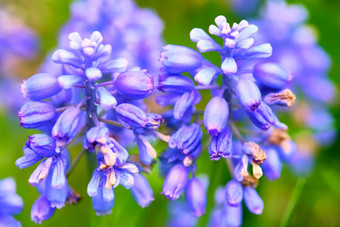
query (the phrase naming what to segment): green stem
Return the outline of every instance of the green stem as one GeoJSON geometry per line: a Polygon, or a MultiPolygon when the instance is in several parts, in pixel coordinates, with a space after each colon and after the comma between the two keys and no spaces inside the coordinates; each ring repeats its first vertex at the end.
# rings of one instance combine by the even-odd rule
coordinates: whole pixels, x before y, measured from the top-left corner
{"type": "Polygon", "coordinates": [[[82,149],[75,159],[74,159],[66,173],[67,178],[68,177],[78,163],[82,157],[86,152],[88,150],[82,149]]]}
{"type": "Polygon", "coordinates": [[[301,194],[306,183],[306,179],[304,178],[299,178],[296,184],[291,198],[286,211],[282,220],[280,227],[287,227],[293,214],[295,208],[301,194]]]}

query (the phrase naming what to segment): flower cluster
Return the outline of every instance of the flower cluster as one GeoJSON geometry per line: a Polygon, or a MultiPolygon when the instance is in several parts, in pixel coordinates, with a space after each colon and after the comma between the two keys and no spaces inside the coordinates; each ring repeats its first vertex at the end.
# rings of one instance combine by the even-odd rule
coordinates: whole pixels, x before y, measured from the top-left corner
{"type": "Polygon", "coordinates": [[[21,223],[16,220],[12,215],[14,215],[18,214],[22,211],[23,207],[23,202],[21,198],[16,193],[16,186],[15,181],[11,178],[8,178],[0,180],[0,226],[2,226],[21,227],[21,223]]]}
{"type": "Polygon", "coordinates": [[[75,31],[85,37],[90,36],[92,32],[96,30],[102,33],[105,38],[105,42],[111,45],[114,50],[111,55],[114,59],[122,57],[127,59],[130,65],[148,69],[151,73],[156,73],[159,67],[157,59],[162,45],[162,40],[161,36],[163,28],[163,23],[154,11],[147,9],[141,9],[135,4],[133,0],[89,0],[74,2],[71,6],[71,13],[69,21],[63,26],[59,35],[59,47],[64,48],[68,46],[66,41],[68,34],[75,31]]]}
{"type": "Polygon", "coordinates": [[[0,106],[5,108],[10,111],[17,112],[20,107],[23,103],[22,96],[20,93],[20,80],[12,77],[18,76],[21,73],[16,69],[23,69],[22,63],[31,60],[36,54],[38,50],[38,39],[34,32],[30,28],[26,26],[16,17],[8,12],[7,9],[0,6],[0,82],[0,97],[7,97],[0,100],[0,106]]]}
{"type": "Polygon", "coordinates": [[[226,225],[239,226],[242,222],[242,206],[240,202],[244,201],[249,211],[255,214],[261,214],[263,209],[263,202],[255,189],[263,174],[272,181],[280,176],[281,168],[280,158],[288,162],[294,159],[294,146],[287,133],[287,126],[279,121],[272,109],[275,105],[291,107],[294,103],[295,96],[290,89],[266,93],[261,90],[261,78],[267,79],[275,85],[285,84],[291,77],[287,72],[279,67],[275,70],[267,72],[256,64],[261,60],[272,56],[272,46],[268,43],[256,45],[255,38],[258,28],[244,20],[231,26],[223,15],[215,18],[216,25],[209,26],[209,33],[222,39],[222,45],[209,36],[203,29],[195,28],[190,32],[190,39],[197,44],[198,52],[188,47],[175,45],[167,45],[163,49],[160,56],[162,66],[158,89],[166,94],[156,97],[159,106],[173,106],[173,110],[164,113],[165,124],[174,131],[169,141],[169,148],[161,156],[161,165],[162,173],[166,175],[162,195],[171,200],[178,199],[184,190],[188,207],[194,216],[198,217],[205,213],[206,205],[206,198],[204,186],[200,179],[194,176],[197,168],[196,161],[207,148],[211,160],[216,161],[222,158],[226,159],[233,178],[227,183],[222,204],[229,217],[224,217],[226,225]],[[221,61],[217,66],[205,59],[200,53],[215,51],[221,56],[221,61]],[[195,106],[202,100],[206,101],[207,97],[201,97],[200,90],[211,90],[212,97],[205,105],[204,112],[195,106]],[[204,137],[200,124],[203,124],[209,136],[203,146],[202,142],[204,137]],[[199,85],[195,85],[191,78],[181,73],[189,73],[199,85]],[[242,135],[242,131],[249,132],[242,135]]]}
{"type": "Polygon", "coordinates": [[[7,12],[5,8],[0,8],[0,46],[1,52],[0,56],[1,74],[9,74],[18,64],[20,59],[31,59],[36,53],[38,45],[37,38],[33,31],[26,26],[17,18],[7,12]]]}
{"type": "Polygon", "coordinates": [[[335,138],[334,119],[325,105],[331,103],[334,98],[336,90],[333,84],[329,79],[327,75],[331,62],[327,53],[318,45],[316,33],[312,27],[305,24],[308,14],[307,10],[301,5],[290,5],[283,1],[268,1],[266,5],[262,8],[260,18],[253,21],[260,28],[259,39],[262,41],[270,42],[275,50],[270,58],[263,60],[254,70],[254,74],[260,81],[261,91],[268,92],[283,90],[288,87],[299,95],[299,105],[293,109],[292,115],[296,126],[301,126],[305,129],[309,128],[309,132],[302,136],[295,136],[300,138],[297,142],[299,149],[299,154],[301,161],[310,163],[309,168],[301,168],[298,166],[293,166],[295,172],[300,174],[307,173],[311,170],[313,160],[316,150],[319,145],[327,145],[335,138]],[[288,79],[283,77],[279,81],[273,82],[270,76],[273,72],[278,70],[283,71],[287,71],[294,76],[288,79]],[[310,146],[304,145],[307,140],[309,144],[313,142],[316,145],[310,146]],[[262,73],[263,76],[258,75],[262,73]]]}
{"type": "MultiPolygon", "coordinates": [[[[41,73],[35,74],[22,83],[21,90],[27,101],[18,112],[21,127],[28,129],[37,129],[43,133],[30,135],[23,149],[24,155],[15,162],[20,169],[38,164],[28,180],[41,194],[31,208],[31,219],[38,224],[50,218],[56,210],[79,201],[81,197],[71,186],[68,178],[83,155],[87,155],[88,167],[92,172],[92,177],[87,186],[87,193],[92,199],[93,208],[98,215],[104,215],[111,212],[115,199],[115,188],[120,185],[129,190],[140,207],[147,207],[154,199],[153,191],[144,174],[151,171],[155,163],[159,165],[161,173],[165,178],[161,194],[171,201],[178,200],[170,204],[170,214],[169,226],[179,226],[183,222],[195,226],[198,217],[206,213],[208,178],[197,176],[199,165],[198,160],[208,156],[212,162],[226,162],[231,177],[225,186],[216,190],[215,203],[208,226],[238,226],[242,224],[242,201],[249,211],[258,215],[262,213],[264,204],[256,189],[263,175],[270,181],[280,177],[283,162],[289,164],[298,172],[303,172],[311,167],[311,160],[298,152],[299,145],[292,140],[288,133],[288,127],[278,119],[274,109],[292,107],[296,98],[294,92],[305,91],[311,100],[322,103],[330,100],[332,94],[315,95],[308,86],[303,87],[302,74],[308,73],[326,89],[331,90],[332,85],[322,76],[328,68],[323,65],[313,69],[315,60],[327,63],[328,59],[316,45],[307,28],[299,27],[305,18],[294,15],[290,18],[275,18],[275,7],[265,14],[272,20],[277,19],[287,22],[287,26],[280,25],[277,38],[270,30],[271,22],[258,22],[259,27],[243,20],[239,23],[229,24],[224,16],[218,16],[209,28],[210,35],[201,28],[193,28],[189,37],[196,45],[198,51],[185,46],[168,44],[162,48],[158,62],[153,60],[161,43],[159,36],[163,25],[151,11],[138,9],[132,1],[89,0],[73,3],[71,21],[62,29],[58,49],[50,56],[51,62],[46,62],[41,73]],[[168,111],[161,113],[150,113],[144,100],[152,95],[158,89],[156,103],[168,111]],[[158,139],[169,145],[159,156],[151,141],[158,139]],[[301,67],[292,62],[289,53],[294,47],[300,51],[295,57],[302,62],[301,67]],[[82,143],[82,147],[75,159],[71,160],[72,145],[76,143],[82,143]],[[202,55],[207,52],[215,52],[220,58],[219,62],[210,61],[202,55]],[[282,49],[281,39],[291,40],[292,45],[282,49]],[[131,154],[129,148],[134,145],[138,148],[138,154],[131,154]],[[259,28],[266,30],[269,35],[264,32],[257,36],[259,28]],[[158,131],[164,121],[164,134],[158,131]],[[305,40],[300,37],[307,34],[310,39],[305,40]],[[290,32],[293,25],[295,33],[290,32]],[[66,44],[66,33],[69,40],[66,44]]],[[[331,120],[323,108],[319,109],[327,127],[331,120]]],[[[299,10],[294,9],[292,13],[302,14],[299,10]]]]}
{"type": "Polygon", "coordinates": [[[141,175],[142,168],[152,163],[157,155],[147,138],[166,136],[156,132],[163,120],[159,114],[145,112],[145,106],[141,100],[150,95],[154,88],[153,76],[144,70],[133,68],[128,69],[128,61],[122,58],[116,59],[111,58],[111,45],[102,43],[104,39],[99,31],[92,32],[91,38],[83,38],[77,33],[70,33],[69,38],[69,48],[56,50],[52,57],[53,61],[65,68],[65,74],[38,73],[24,81],[22,85],[22,93],[28,100],[22,107],[18,114],[21,126],[28,129],[39,129],[45,133],[30,136],[24,148],[24,156],[16,160],[16,165],[21,169],[40,162],[28,181],[32,186],[37,186],[41,196],[32,207],[31,219],[38,223],[51,217],[56,208],[61,209],[66,203],[70,204],[75,203],[79,200],[79,195],[69,186],[67,178],[83,153],[94,153],[91,166],[97,162],[97,168],[94,169],[92,178],[88,185],[88,194],[92,197],[93,207],[98,214],[105,214],[112,209],[114,201],[114,188],[120,185],[131,190],[137,202],[143,207],[148,205],[153,199],[153,193],[145,177],[141,175]],[[71,163],[68,147],[80,136],[84,136],[83,145],[84,150],[79,153],[78,157],[71,163]],[[130,161],[128,152],[121,144],[127,144],[125,137],[137,141],[140,157],[130,161]]]}

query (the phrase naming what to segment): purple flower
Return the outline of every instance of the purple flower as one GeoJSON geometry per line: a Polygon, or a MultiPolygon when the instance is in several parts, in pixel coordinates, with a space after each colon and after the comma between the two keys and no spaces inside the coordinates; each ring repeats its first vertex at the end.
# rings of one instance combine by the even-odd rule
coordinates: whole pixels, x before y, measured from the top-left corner
{"type": "Polygon", "coordinates": [[[51,204],[45,195],[41,195],[34,203],[31,210],[31,219],[37,224],[41,224],[41,222],[49,219],[52,217],[55,211],[55,208],[53,208],[52,209],[51,204]]]}
{"type": "MultiPolygon", "coordinates": [[[[180,150],[182,154],[186,155],[189,159],[188,161],[190,160],[192,161],[198,155],[201,150],[201,142],[203,134],[201,129],[199,125],[195,124],[191,124],[190,126],[183,126],[176,132],[172,135],[169,141],[169,147],[172,148],[176,148],[180,150]]],[[[185,163],[185,165],[189,165],[192,163],[188,162],[190,163],[185,163]]],[[[183,161],[186,162],[186,161],[186,160],[183,161]]]]}
{"type": "Polygon", "coordinates": [[[143,128],[146,126],[147,122],[147,114],[141,109],[134,105],[128,103],[124,103],[117,106],[116,111],[118,121],[125,127],[128,128],[143,128]]]}
{"type": "Polygon", "coordinates": [[[255,214],[261,214],[263,210],[263,202],[261,198],[259,196],[254,188],[250,187],[245,187],[244,190],[244,200],[248,210],[255,214]]]}
{"type": "Polygon", "coordinates": [[[171,75],[160,80],[157,88],[161,91],[167,93],[177,93],[182,94],[193,89],[194,89],[194,82],[189,78],[185,76],[181,75],[171,75]]]}
{"type": "Polygon", "coordinates": [[[268,62],[266,63],[261,63],[256,65],[253,70],[253,74],[257,81],[262,85],[275,89],[281,89],[287,86],[287,85],[292,79],[292,75],[289,74],[286,69],[285,69],[277,63],[268,62]]]}
{"type": "Polygon", "coordinates": [[[115,97],[111,95],[109,91],[105,88],[103,87],[99,87],[97,90],[97,94],[100,101],[100,105],[106,110],[108,110],[115,107],[117,105],[117,101],[115,97]]]}
{"type": "Polygon", "coordinates": [[[141,71],[130,71],[119,75],[116,79],[115,82],[115,86],[120,94],[126,98],[131,99],[140,99],[148,97],[152,92],[154,88],[154,86],[153,77],[147,73],[145,73],[141,71]]]}
{"type": "Polygon", "coordinates": [[[198,68],[202,65],[203,59],[202,55],[196,51],[190,48],[184,46],[172,45],[168,45],[163,47],[160,57],[160,61],[164,70],[168,73],[171,74],[176,74],[193,70],[198,68]]]}
{"type": "Polygon", "coordinates": [[[207,201],[205,188],[203,184],[199,178],[192,178],[187,182],[185,190],[185,195],[188,206],[190,208],[194,215],[198,217],[204,214],[206,209],[206,205],[207,201]]]}
{"type": "Polygon", "coordinates": [[[235,92],[238,99],[241,105],[248,111],[254,111],[258,108],[261,103],[262,97],[261,99],[261,94],[260,90],[256,84],[250,80],[244,79],[240,79],[242,80],[238,80],[235,86],[235,92]]]}
{"type": "Polygon", "coordinates": [[[40,144],[38,146],[32,142],[31,137],[27,143],[33,150],[27,147],[24,148],[24,156],[20,158],[16,161],[16,165],[21,169],[26,168],[42,160],[41,162],[30,176],[29,181],[30,184],[36,186],[44,180],[45,189],[44,192],[52,207],[56,207],[59,209],[64,206],[67,196],[68,192],[68,188],[67,181],[65,174],[68,164],[68,151],[64,150],[58,153],[56,151],[54,146],[55,142],[51,142],[51,138],[45,138],[48,144],[40,144]],[[50,145],[51,150],[47,149],[50,145]]]}
{"type": "Polygon", "coordinates": [[[226,226],[241,226],[242,224],[242,206],[240,205],[236,206],[232,206],[227,203],[226,202],[223,208],[222,215],[223,224],[226,226]]]}
{"type": "Polygon", "coordinates": [[[132,67],[140,67],[154,73],[158,72],[159,65],[157,60],[159,51],[163,43],[161,35],[163,28],[163,23],[156,13],[152,10],[144,8],[142,9],[137,6],[133,0],[118,0],[114,1],[108,0],[102,0],[100,1],[92,1],[76,2],[71,5],[70,19],[62,28],[59,37],[59,46],[63,48],[68,47],[67,39],[69,32],[77,31],[83,36],[90,36],[93,31],[97,30],[103,34],[105,38],[105,42],[109,43],[112,47],[111,57],[115,58],[120,57],[126,58],[132,67]]]}
{"type": "Polygon", "coordinates": [[[221,133],[218,134],[218,136],[214,136],[213,135],[212,140],[209,146],[209,153],[211,160],[218,160],[222,157],[225,158],[229,158],[231,154],[232,150],[232,135],[230,130],[228,126],[226,126],[221,133]]]}
{"type": "Polygon", "coordinates": [[[134,176],[134,185],[131,189],[131,192],[134,198],[139,205],[144,208],[145,207],[146,207],[154,200],[152,188],[150,186],[146,178],[141,174],[138,174],[134,176]]]}
{"type": "Polygon", "coordinates": [[[20,126],[30,129],[33,128],[37,128],[44,125],[55,117],[55,110],[53,106],[47,102],[28,102],[19,110],[18,115],[20,122],[20,126]]]}
{"type": "Polygon", "coordinates": [[[266,177],[267,178],[270,180],[275,180],[279,178],[281,174],[282,166],[280,158],[278,153],[275,148],[276,147],[267,147],[269,148],[265,148],[266,156],[268,157],[264,161],[261,166],[263,170],[266,177]]]}
{"type": "Polygon", "coordinates": [[[61,91],[61,87],[59,86],[58,79],[56,76],[46,73],[40,73],[32,76],[28,79],[23,81],[21,88],[21,90],[24,96],[25,97],[31,100],[36,101],[42,100],[50,97],[57,94],[61,91]]]}
{"type": "MultiPolygon", "coordinates": [[[[94,170],[91,180],[88,185],[87,190],[88,195],[92,197],[93,207],[96,212],[103,215],[107,213],[112,209],[114,202],[114,192],[113,187],[116,187],[120,184],[129,190],[134,184],[134,177],[138,172],[138,168],[133,164],[129,163],[125,163],[116,162],[111,166],[106,166],[104,161],[101,155],[97,155],[98,160],[100,164],[98,168],[94,170]]],[[[120,154],[115,153],[117,157],[120,154]]]]}
{"type": "Polygon", "coordinates": [[[177,200],[184,190],[188,180],[188,176],[189,172],[188,168],[186,167],[182,164],[178,164],[172,167],[167,175],[163,185],[163,189],[161,194],[163,194],[166,198],[170,200],[177,200]]]}
{"type": "Polygon", "coordinates": [[[228,121],[229,113],[229,109],[228,104],[224,98],[216,96],[216,97],[212,98],[207,105],[204,112],[204,123],[205,127],[208,131],[208,133],[212,136],[218,136],[218,135],[226,126],[228,121]]]}
{"type": "Polygon", "coordinates": [[[243,199],[243,191],[241,183],[235,180],[232,180],[228,182],[225,188],[225,194],[226,200],[230,206],[240,206],[241,203],[243,199]]]}
{"type": "Polygon", "coordinates": [[[167,222],[167,227],[192,227],[197,226],[198,221],[198,217],[194,216],[192,212],[187,205],[184,200],[175,200],[177,201],[173,201],[168,204],[169,216],[167,222]]]}
{"type": "Polygon", "coordinates": [[[56,145],[56,141],[52,138],[51,137],[44,134],[35,134],[33,135],[28,137],[29,139],[26,143],[26,147],[32,150],[36,155],[44,157],[48,157],[57,154],[55,153],[56,145]]]}
{"type": "Polygon", "coordinates": [[[18,214],[22,211],[23,207],[23,201],[20,196],[19,197],[16,193],[16,188],[15,181],[11,178],[7,178],[0,180],[0,226],[6,226],[21,227],[21,223],[18,221],[13,217],[11,216],[18,214]]]}
{"type": "Polygon", "coordinates": [[[81,127],[83,127],[84,121],[84,116],[80,109],[76,107],[70,107],[62,113],[59,117],[54,126],[52,130],[52,134],[53,138],[55,138],[57,142],[57,146],[62,146],[66,144],[72,140],[77,134],[81,127]]]}
{"type": "Polygon", "coordinates": [[[0,215],[14,215],[18,214],[22,211],[23,207],[23,201],[20,196],[19,197],[16,193],[16,186],[15,181],[11,178],[7,178],[0,180],[0,206],[1,208],[0,215]]]}
{"type": "Polygon", "coordinates": [[[255,125],[261,129],[266,130],[267,130],[273,125],[278,128],[283,129],[287,129],[287,126],[279,121],[276,116],[268,105],[263,102],[261,102],[261,104],[254,110],[253,111],[249,110],[248,109],[247,114],[250,119],[255,125]]]}
{"type": "Polygon", "coordinates": [[[113,208],[114,202],[114,191],[112,187],[108,188],[105,187],[103,182],[100,182],[97,189],[96,194],[92,196],[93,209],[96,211],[97,215],[104,215],[108,213],[111,213],[111,209],[113,208]]]}
{"type": "Polygon", "coordinates": [[[105,127],[101,126],[96,126],[98,127],[93,127],[87,131],[86,136],[84,140],[84,148],[88,149],[93,152],[97,144],[106,144],[108,141],[109,129],[105,127]]]}

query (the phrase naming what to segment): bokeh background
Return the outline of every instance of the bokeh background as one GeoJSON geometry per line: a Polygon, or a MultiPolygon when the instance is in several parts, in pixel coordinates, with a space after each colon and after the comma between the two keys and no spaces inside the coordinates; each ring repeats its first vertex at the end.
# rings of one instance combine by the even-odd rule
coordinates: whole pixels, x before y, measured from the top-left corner
{"type": "MultiPolygon", "coordinates": [[[[122,187],[118,187],[115,191],[115,205],[110,216],[96,217],[92,207],[90,198],[86,195],[86,186],[91,176],[86,167],[86,161],[84,157],[71,176],[69,182],[83,197],[82,201],[76,205],[69,206],[57,211],[50,220],[43,222],[42,226],[165,226],[167,217],[167,200],[160,194],[163,181],[156,170],[148,178],[155,193],[155,200],[148,208],[142,209],[135,203],[130,192],[122,187]]],[[[340,132],[335,142],[319,151],[315,169],[308,177],[296,204],[289,226],[340,226],[340,132]]],[[[237,21],[241,20],[232,11],[229,3],[224,0],[136,0],[139,6],[154,9],[165,23],[164,36],[165,43],[185,45],[195,48],[195,44],[190,41],[189,32],[194,27],[199,27],[207,29],[217,15],[225,15],[229,21],[237,21]]],[[[34,74],[47,53],[56,46],[58,29],[68,20],[70,0],[1,0],[0,4],[8,9],[36,32],[41,40],[40,51],[35,59],[16,68],[16,74],[26,78],[34,74]]],[[[12,175],[16,180],[18,193],[24,200],[24,211],[15,218],[21,221],[23,226],[36,226],[29,218],[31,205],[39,195],[36,189],[28,184],[28,179],[34,167],[24,170],[19,170],[14,164],[15,160],[22,155],[22,147],[31,131],[20,128],[15,114],[0,109],[0,179],[12,175]]],[[[292,3],[299,3],[305,5],[309,12],[309,23],[317,29],[321,46],[328,52],[332,60],[332,67],[329,74],[338,89],[340,84],[340,1],[332,0],[302,0],[287,2],[292,3]]],[[[258,190],[265,203],[265,209],[260,217],[244,211],[244,226],[278,226],[287,210],[298,178],[285,167],[281,178],[273,182],[262,179],[258,190]]],[[[223,162],[210,162],[207,155],[201,158],[198,172],[204,172],[208,174],[211,182],[208,191],[208,213],[213,208],[213,194],[216,187],[226,183],[229,178],[228,172],[223,162]]],[[[337,97],[331,111],[335,118],[336,129],[340,129],[340,104],[337,97]]],[[[200,218],[199,225],[204,227],[208,219],[208,214],[200,218]]],[[[75,156],[79,148],[73,147],[70,152],[75,156]]],[[[161,144],[155,148],[161,152],[161,144]]],[[[6,99],[6,95],[2,95],[1,99],[6,99]]]]}

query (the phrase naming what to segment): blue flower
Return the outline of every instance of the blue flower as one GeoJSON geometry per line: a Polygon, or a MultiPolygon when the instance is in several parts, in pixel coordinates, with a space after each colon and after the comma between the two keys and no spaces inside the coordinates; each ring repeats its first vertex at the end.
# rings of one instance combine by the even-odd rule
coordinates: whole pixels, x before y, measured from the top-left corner
{"type": "Polygon", "coordinates": [[[70,107],[61,114],[52,129],[52,134],[53,138],[57,140],[57,146],[62,146],[66,144],[72,140],[77,134],[80,129],[84,126],[84,116],[80,109],[76,107],[70,107]]]}
{"type": "Polygon", "coordinates": [[[172,167],[167,175],[163,185],[163,189],[161,194],[164,194],[165,197],[170,200],[177,200],[184,190],[188,180],[189,170],[189,169],[182,164],[178,164],[172,167]]]}
{"type": "Polygon", "coordinates": [[[12,215],[14,215],[18,214],[22,211],[23,207],[23,202],[21,198],[16,193],[16,188],[15,181],[11,178],[6,178],[1,180],[0,181],[0,225],[3,226],[13,226],[17,227],[21,226],[20,222],[19,222],[12,217],[12,215]]]}
{"type": "Polygon", "coordinates": [[[220,132],[217,136],[213,136],[212,139],[212,140],[209,146],[209,153],[211,160],[218,160],[223,157],[224,158],[228,158],[231,156],[232,150],[232,135],[229,127],[227,126],[226,126],[221,133],[220,132]]]}
{"type": "Polygon", "coordinates": [[[126,58],[131,66],[146,69],[153,73],[158,71],[158,64],[157,60],[159,51],[161,48],[163,41],[161,36],[163,28],[163,22],[154,11],[147,9],[138,7],[134,1],[130,0],[118,0],[113,2],[109,0],[104,0],[99,2],[86,1],[82,2],[76,2],[71,5],[71,13],[69,21],[62,27],[59,40],[59,45],[63,47],[67,46],[66,40],[69,33],[73,31],[77,31],[83,36],[87,36],[91,35],[92,31],[97,30],[105,35],[105,41],[112,45],[112,58],[122,57],[126,58]]]}
{"type": "Polygon", "coordinates": [[[61,87],[59,86],[58,79],[56,76],[46,73],[40,73],[32,76],[27,80],[24,80],[24,81],[21,87],[21,90],[24,96],[25,97],[31,100],[35,101],[39,101],[52,96],[55,95],[61,91],[61,87]]]}
{"type": "Polygon", "coordinates": [[[203,215],[206,211],[206,205],[207,201],[205,187],[199,178],[192,178],[187,182],[185,190],[185,195],[188,206],[191,210],[195,216],[199,216],[203,215]]]}
{"type": "Polygon", "coordinates": [[[128,163],[124,163],[122,164],[118,162],[114,163],[112,167],[107,166],[99,154],[98,159],[99,163],[103,163],[98,168],[94,170],[93,175],[89,183],[87,188],[87,192],[92,198],[93,203],[93,207],[98,214],[105,214],[109,212],[112,208],[114,203],[114,192],[113,188],[118,186],[120,184],[128,189],[132,188],[134,184],[134,175],[138,173],[138,168],[134,164],[128,163]]]}
{"type": "Polygon", "coordinates": [[[53,215],[55,211],[55,208],[53,208],[52,209],[51,204],[45,195],[41,195],[34,203],[31,210],[31,219],[37,224],[41,224],[42,221],[50,219],[53,215]]]}
{"type": "Polygon", "coordinates": [[[141,71],[130,71],[119,75],[116,79],[115,82],[115,86],[120,94],[126,98],[135,99],[140,99],[148,97],[152,92],[154,88],[154,83],[151,75],[143,72],[141,71]]]}
{"type": "Polygon", "coordinates": [[[55,110],[53,106],[50,103],[46,102],[27,102],[21,109],[18,113],[18,116],[20,121],[20,125],[25,128],[31,129],[32,128],[37,128],[46,124],[50,121],[54,119],[55,115],[55,110]]]}
{"type": "Polygon", "coordinates": [[[134,176],[134,186],[130,189],[133,196],[137,203],[142,207],[146,207],[154,200],[153,193],[152,189],[147,180],[142,174],[138,174],[134,176]]]}
{"type": "Polygon", "coordinates": [[[169,141],[169,147],[172,148],[177,148],[182,154],[186,156],[186,157],[183,161],[185,165],[190,165],[191,163],[196,157],[200,152],[202,147],[201,142],[203,134],[201,129],[199,125],[195,124],[191,124],[190,126],[186,126],[186,125],[183,126],[176,132],[172,135],[169,141]]]}
{"type": "Polygon", "coordinates": [[[208,131],[208,133],[212,136],[217,136],[226,126],[228,121],[229,113],[229,109],[228,104],[224,98],[216,96],[209,101],[205,109],[204,114],[204,123],[205,127],[208,131]]]}
{"type": "Polygon", "coordinates": [[[163,47],[160,57],[160,60],[164,70],[168,73],[171,74],[176,74],[185,72],[193,70],[198,68],[202,65],[203,59],[202,55],[196,51],[190,48],[184,46],[172,45],[168,45],[163,47]]]}

